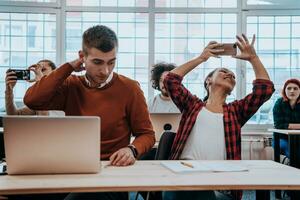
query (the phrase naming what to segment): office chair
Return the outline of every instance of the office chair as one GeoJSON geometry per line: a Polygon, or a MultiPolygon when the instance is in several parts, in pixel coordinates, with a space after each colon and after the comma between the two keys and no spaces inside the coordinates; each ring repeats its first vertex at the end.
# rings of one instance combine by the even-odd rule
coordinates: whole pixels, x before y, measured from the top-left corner
{"type": "MultiPolygon", "coordinates": [[[[155,157],[155,160],[168,160],[171,150],[172,145],[175,137],[176,133],[169,131],[165,131],[162,135],[159,141],[159,142],[155,157]]],[[[144,199],[145,200],[162,200],[162,193],[161,191],[157,192],[157,191],[155,192],[137,192],[135,200],[137,200],[139,193],[144,199]]]]}

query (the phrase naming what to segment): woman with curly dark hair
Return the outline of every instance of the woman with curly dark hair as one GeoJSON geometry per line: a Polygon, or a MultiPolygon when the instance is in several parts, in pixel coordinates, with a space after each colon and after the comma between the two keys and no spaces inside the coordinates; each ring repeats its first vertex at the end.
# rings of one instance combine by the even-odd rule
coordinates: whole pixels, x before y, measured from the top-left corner
{"type": "Polygon", "coordinates": [[[161,76],[165,74],[172,70],[176,67],[175,65],[170,63],[161,62],[154,65],[151,71],[151,77],[152,87],[155,89],[160,91],[160,94],[157,95],[152,99],[148,102],[148,108],[150,113],[179,113],[179,111],[175,104],[172,101],[163,84],[161,76]]]}

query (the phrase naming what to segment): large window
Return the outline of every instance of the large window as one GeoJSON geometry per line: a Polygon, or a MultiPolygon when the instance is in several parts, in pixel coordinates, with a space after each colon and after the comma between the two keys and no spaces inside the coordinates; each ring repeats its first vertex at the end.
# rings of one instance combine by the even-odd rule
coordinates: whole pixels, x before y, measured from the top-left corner
{"type": "MultiPolygon", "coordinates": [[[[296,78],[300,78],[300,16],[262,16],[247,16],[247,30],[248,36],[255,33],[257,36],[256,48],[258,54],[261,58],[269,74],[272,81],[274,82],[276,90],[271,100],[265,103],[251,120],[251,123],[258,123],[263,124],[268,123],[272,123],[272,109],[276,99],[280,96],[281,90],[286,80],[292,77],[296,78]]],[[[254,73],[251,66],[247,64],[247,93],[252,89],[252,81],[254,78],[254,73]]]]}
{"type": "Polygon", "coordinates": [[[58,1],[56,0],[3,0],[5,3],[5,1],[9,3],[10,2],[14,2],[21,3],[26,2],[41,3],[54,3],[58,1]]]}
{"type": "Polygon", "coordinates": [[[155,0],[156,6],[159,7],[178,7],[183,8],[181,7],[188,8],[186,7],[193,8],[233,8],[237,7],[237,0],[155,0]]]}
{"type": "Polygon", "coordinates": [[[127,7],[147,7],[148,5],[148,0],[81,0],[77,1],[71,0],[67,0],[67,6],[104,6],[108,6],[127,7]]]}
{"type": "MultiPolygon", "coordinates": [[[[119,40],[118,62],[115,71],[139,81],[147,99],[151,98],[158,92],[151,88],[150,77],[151,65],[161,61],[174,63],[178,65],[200,54],[209,41],[214,40],[225,43],[235,42],[235,35],[244,32],[251,38],[253,34],[257,35],[256,49],[275,84],[276,91],[271,100],[266,103],[249,122],[253,124],[272,124],[272,109],[274,102],[279,96],[281,88],[285,80],[292,77],[300,78],[300,54],[300,18],[299,13],[300,1],[290,0],[284,2],[272,0],[257,1],[249,0],[115,0],[13,0],[0,1],[0,75],[1,79],[0,108],[4,107],[4,79],[6,70],[10,67],[15,68],[24,68],[44,58],[55,60],[57,65],[76,58],[78,52],[81,48],[82,33],[89,27],[99,24],[107,25],[117,33],[119,40]]],[[[184,80],[185,86],[202,99],[205,95],[203,81],[206,75],[216,67],[227,67],[237,74],[237,86],[228,99],[229,101],[242,98],[251,90],[254,74],[251,66],[245,62],[229,57],[218,58],[212,58],[207,62],[193,70],[184,80]]],[[[25,91],[29,85],[24,82],[18,82],[15,91],[16,100],[21,101],[25,91]]]]}
{"type": "MultiPolygon", "coordinates": [[[[44,14],[22,13],[6,13],[2,12],[0,16],[0,85],[1,90],[0,97],[0,108],[4,107],[5,76],[5,75],[8,68],[19,69],[24,69],[42,59],[46,58],[55,61],[56,59],[56,16],[53,14],[44,14]]],[[[29,83],[19,80],[14,89],[15,100],[22,102],[22,100],[29,83]]]]}

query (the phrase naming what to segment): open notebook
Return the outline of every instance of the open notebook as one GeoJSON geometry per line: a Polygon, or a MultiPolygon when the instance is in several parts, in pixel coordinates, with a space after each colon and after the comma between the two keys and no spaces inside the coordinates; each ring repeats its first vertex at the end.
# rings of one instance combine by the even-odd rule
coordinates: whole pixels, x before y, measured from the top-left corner
{"type": "Polygon", "coordinates": [[[161,164],[165,167],[176,173],[195,172],[235,172],[248,171],[249,169],[245,166],[239,165],[239,164],[224,162],[213,162],[215,161],[209,162],[205,162],[190,160],[186,160],[182,161],[161,161],[161,164]]]}

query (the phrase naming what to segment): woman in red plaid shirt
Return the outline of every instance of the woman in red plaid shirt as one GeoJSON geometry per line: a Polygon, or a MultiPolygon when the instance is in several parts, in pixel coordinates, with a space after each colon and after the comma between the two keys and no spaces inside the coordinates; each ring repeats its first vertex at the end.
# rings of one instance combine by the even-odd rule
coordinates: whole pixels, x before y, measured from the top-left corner
{"type": "MultiPolygon", "coordinates": [[[[243,33],[242,36],[237,36],[237,40],[236,44],[240,50],[240,54],[232,57],[247,61],[252,65],[256,78],[253,82],[253,87],[252,92],[242,99],[234,101],[230,103],[226,103],[227,96],[231,93],[234,88],[236,83],[234,73],[228,69],[224,68],[218,68],[209,73],[204,82],[204,86],[207,91],[207,96],[203,101],[188,91],[181,82],[184,76],[196,67],[207,60],[211,57],[216,57],[224,51],[222,44],[215,42],[210,42],[201,55],[178,67],[173,70],[164,77],[164,83],[173,101],[182,113],[182,117],[171,151],[170,159],[174,160],[178,159],[199,160],[241,160],[241,127],[252,117],[262,104],[270,98],[274,91],[274,86],[270,79],[266,70],[256,53],[254,48],[255,36],[254,34],[251,44],[243,33]]],[[[233,191],[228,194],[210,191],[199,191],[191,192],[178,191],[176,192],[163,192],[164,200],[193,199],[211,199],[241,199],[242,195],[242,191],[233,191]]]]}

